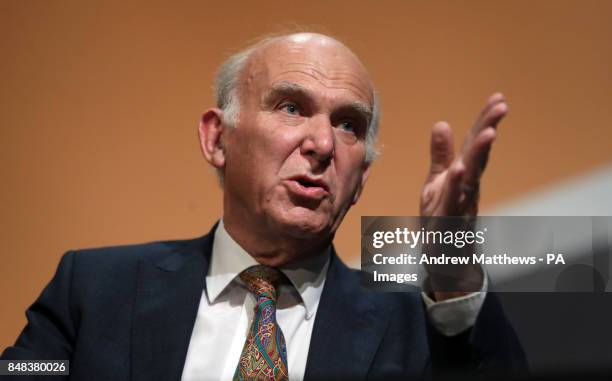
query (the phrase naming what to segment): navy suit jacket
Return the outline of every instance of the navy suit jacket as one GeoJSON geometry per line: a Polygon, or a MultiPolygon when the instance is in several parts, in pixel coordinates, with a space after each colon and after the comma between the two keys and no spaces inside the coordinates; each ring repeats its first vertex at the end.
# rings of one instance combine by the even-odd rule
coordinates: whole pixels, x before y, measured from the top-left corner
{"type": "MultiPolygon", "coordinates": [[[[160,242],[140,245],[93,249],[69,252],[63,256],[53,279],[26,313],[28,322],[14,345],[3,352],[2,359],[70,359],[70,380],[180,380],[209,264],[213,238],[212,230],[208,235],[192,240],[160,242]]],[[[429,326],[419,292],[381,293],[362,288],[360,282],[361,272],[348,269],[333,252],[313,330],[305,374],[305,380],[332,379],[382,379],[417,378],[429,375],[437,370],[452,369],[483,372],[494,370],[523,370],[526,365],[524,354],[494,295],[488,295],[474,327],[453,338],[445,338],[429,326]]]]}

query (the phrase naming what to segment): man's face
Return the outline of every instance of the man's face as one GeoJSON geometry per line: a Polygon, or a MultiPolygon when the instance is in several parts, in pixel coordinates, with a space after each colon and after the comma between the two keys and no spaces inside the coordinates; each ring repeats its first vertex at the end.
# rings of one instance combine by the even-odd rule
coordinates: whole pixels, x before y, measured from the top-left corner
{"type": "Polygon", "coordinates": [[[224,186],[224,218],[239,221],[259,232],[283,235],[301,239],[330,239],[348,210],[357,199],[368,175],[368,167],[365,163],[365,136],[371,116],[373,101],[373,91],[365,69],[349,50],[333,40],[314,35],[298,35],[287,39],[270,43],[252,54],[241,77],[239,118],[235,129],[226,129],[223,138],[225,151],[224,186]]]}

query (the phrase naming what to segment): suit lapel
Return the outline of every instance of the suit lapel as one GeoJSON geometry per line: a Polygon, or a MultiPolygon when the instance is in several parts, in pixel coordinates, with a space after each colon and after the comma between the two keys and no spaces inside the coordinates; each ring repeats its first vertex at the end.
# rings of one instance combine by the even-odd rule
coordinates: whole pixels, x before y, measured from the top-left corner
{"type": "Polygon", "coordinates": [[[205,286],[205,278],[208,268],[215,226],[207,236],[172,247],[157,260],[150,261],[142,260],[139,267],[133,326],[132,327],[132,380],[180,380],[201,296],[205,286]]]}
{"type": "Polygon", "coordinates": [[[312,334],[304,380],[355,379],[365,379],[386,327],[388,314],[381,310],[370,292],[361,292],[361,287],[358,275],[344,265],[333,251],[332,256],[322,296],[317,312],[316,319],[312,334]]]}

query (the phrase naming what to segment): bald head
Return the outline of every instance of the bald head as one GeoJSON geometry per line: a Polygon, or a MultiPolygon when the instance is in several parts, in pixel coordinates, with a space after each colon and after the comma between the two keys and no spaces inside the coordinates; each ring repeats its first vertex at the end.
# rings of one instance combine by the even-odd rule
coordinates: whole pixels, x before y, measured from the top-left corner
{"type": "Polygon", "coordinates": [[[224,122],[231,126],[237,126],[241,104],[248,100],[247,95],[257,83],[270,80],[270,75],[300,70],[303,76],[317,76],[327,87],[332,88],[340,81],[348,80],[355,85],[350,88],[359,93],[359,97],[365,100],[364,104],[356,106],[369,109],[369,123],[365,137],[366,145],[366,162],[372,162],[377,156],[375,145],[378,129],[379,106],[375,91],[364,66],[355,54],[341,42],[329,36],[316,33],[297,33],[265,38],[228,58],[219,69],[216,80],[217,107],[224,111],[224,122]]]}
{"type": "Polygon", "coordinates": [[[298,33],[288,35],[280,36],[264,40],[260,44],[256,44],[251,52],[248,56],[245,69],[253,65],[268,65],[278,61],[280,65],[286,55],[301,55],[303,60],[308,60],[313,67],[319,66],[321,70],[325,70],[325,67],[334,61],[342,61],[352,73],[351,74],[362,81],[364,87],[367,87],[369,92],[368,97],[373,98],[373,88],[366,69],[356,55],[345,45],[341,42],[331,37],[322,34],[312,33],[298,33]],[[324,61],[327,58],[329,62],[324,61]]]}

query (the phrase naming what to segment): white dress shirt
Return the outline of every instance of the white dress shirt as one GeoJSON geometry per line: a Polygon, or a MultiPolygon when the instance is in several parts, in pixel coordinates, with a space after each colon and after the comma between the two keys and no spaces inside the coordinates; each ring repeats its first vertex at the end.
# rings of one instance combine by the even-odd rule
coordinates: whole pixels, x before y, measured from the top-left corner
{"type": "MultiPolygon", "coordinates": [[[[206,288],[202,295],[188,350],[181,381],[222,380],[231,380],[236,369],[254,313],[256,302],[255,296],[248,291],[238,276],[245,269],[258,263],[231,238],[221,220],[215,232],[209,272],[206,277],[206,288]]],[[[289,379],[293,381],[303,380],[312,331],[329,264],[330,254],[328,249],[289,268],[280,268],[292,284],[281,284],[277,304],[277,320],[285,339],[287,348],[289,379]]],[[[445,335],[454,335],[473,325],[484,300],[485,292],[477,292],[464,297],[437,303],[423,295],[431,323],[445,335]]],[[[482,291],[487,291],[485,281],[482,291]]]]}

